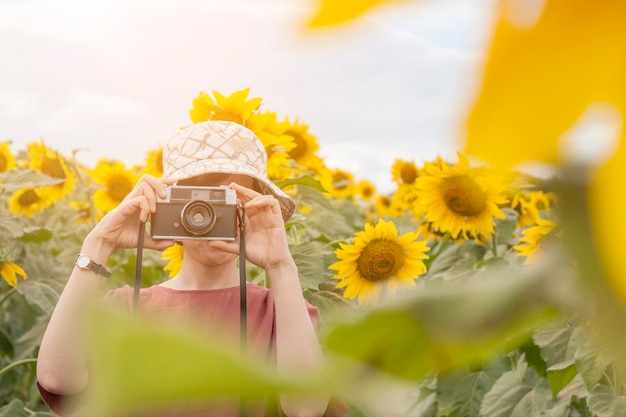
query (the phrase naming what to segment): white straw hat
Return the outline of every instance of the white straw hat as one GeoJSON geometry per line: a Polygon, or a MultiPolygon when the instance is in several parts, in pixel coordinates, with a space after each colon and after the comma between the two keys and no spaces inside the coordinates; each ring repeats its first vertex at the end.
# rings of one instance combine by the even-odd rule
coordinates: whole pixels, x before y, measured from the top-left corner
{"type": "Polygon", "coordinates": [[[252,131],[241,125],[233,122],[212,120],[195,124],[181,130],[167,141],[163,147],[163,176],[171,178],[181,180],[208,174],[221,174],[244,175],[256,179],[261,193],[275,196],[280,204],[284,221],[288,220],[292,215],[296,206],[295,201],[267,178],[267,154],[261,142],[252,131]]]}

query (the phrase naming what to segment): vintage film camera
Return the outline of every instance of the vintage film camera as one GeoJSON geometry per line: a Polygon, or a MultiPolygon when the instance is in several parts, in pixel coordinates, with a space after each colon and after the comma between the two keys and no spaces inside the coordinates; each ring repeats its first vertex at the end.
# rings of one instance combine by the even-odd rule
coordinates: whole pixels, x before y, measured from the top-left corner
{"type": "Polygon", "coordinates": [[[236,192],[226,186],[213,187],[201,186],[169,186],[167,190],[167,197],[162,199],[157,197],[156,211],[151,215],[150,230],[152,238],[181,240],[185,239],[206,240],[222,240],[231,241],[235,240],[237,233],[237,220],[238,202],[236,192]]]}

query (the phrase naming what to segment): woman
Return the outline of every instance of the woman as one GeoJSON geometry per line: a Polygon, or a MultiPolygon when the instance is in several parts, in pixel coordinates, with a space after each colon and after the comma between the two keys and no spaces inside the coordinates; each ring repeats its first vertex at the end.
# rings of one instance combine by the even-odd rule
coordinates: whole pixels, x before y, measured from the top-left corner
{"type": "MultiPolygon", "coordinates": [[[[158,199],[166,199],[168,186],[230,186],[243,206],[246,220],[245,247],[247,260],[265,270],[271,289],[247,283],[248,351],[254,357],[273,359],[279,373],[314,373],[323,365],[323,354],[316,335],[318,311],[303,299],[296,266],[289,251],[284,223],[293,213],[296,203],[266,177],[266,153],[258,138],[247,128],[232,122],[210,121],[190,126],[174,135],[163,147],[164,179],[144,176],[119,206],[104,216],[84,240],[80,256],[53,313],[41,344],[37,367],[38,385],[45,401],[58,413],[68,413],[72,403],[67,399],[81,396],[89,384],[88,352],[85,317],[88,310],[100,297],[100,287],[107,274],[105,266],[110,256],[120,248],[137,248],[139,226],[155,213],[158,199]]],[[[184,255],[181,270],[174,278],[153,287],[142,289],[139,301],[140,312],[154,317],[187,318],[219,336],[236,340],[233,329],[238,330],[239,314],[239,271],[238,267],[239,241],[191,239],[181,239],[184,255]]],[[[281,395],[274,410],[271,399],[267,404],[250,406],[250,415],[273,415],[279,411],[285,415],[343,415],[348,409],[340,402],[329,407],[329,395],[295,398],[281,395]]],[[[174,410],[157,410],[151,415],[218,416],[239,415],[239,404],[226,400],[199,405],[179,406],[174,410]]],[[[133,292],[129,285],[105,294],[107,302],[130,304],[133,292]]],[[[146,235],[143,247],[162,250],[174,244],[174,239],[154,239],[146,235]]]]}

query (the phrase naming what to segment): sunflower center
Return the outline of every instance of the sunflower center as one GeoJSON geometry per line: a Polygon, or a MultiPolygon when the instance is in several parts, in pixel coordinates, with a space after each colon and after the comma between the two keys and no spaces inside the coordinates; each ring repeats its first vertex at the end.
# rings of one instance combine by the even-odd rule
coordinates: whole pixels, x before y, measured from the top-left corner
{"type": "Polygon", "coordinates": [[[404,164],[401,168],[400,173],[400,177],[405,184],[413,184],[415,181],[418,175],[417,171],[416,171],[415,167],[409,164],[404,164]]]}
{"type": "Polygon", "coordinates": [[[372,187],[366,186],[361,191],[362,196],[366,198],[366,199],[372,197],[374,194],[374,190],[372,187]]]}
{"type": "Polygon", "coordinates": [[[241,125],[245,125],[244,124],[243,118],[239,115],[235,114],[232,112],[224,110],[220,110],[222,111],[215,111],[212,117],[212,120],[228,121],[237,123],[241,125]]]}
{"type": "Polygon", "coordinates": [[[18,199],[19,205],[22,207],[28,207],[39,202],[41,199],[33,189],[29,189],[20,195],[18,199]]]}
{"type": "Polygon", "coordinates": [[[342,172],[338,172],[333,174],[332,179],[332,184],[334,189],[339,190],[345,189],[349,185],[350,181],[348,177],[342,172]]]}
{"type": "Polygon", "coordinates": [[[41,172],[53,178],[62,179],[66,179],[66,175],[62,165],[59,159],[55,158],[44,157],[42,161],[41,168],[41,172]]]}
{"type": "Polygon", "coordinates": [[[297,132],[290,130],[285,133],[292,137],[295,144],[295,147],[288,152],[288,154],[292,159],[297,160],[300,158],[304,157],[307,153],[308,148],[307,143],[303,137],[297,132]]]}
{"type": "Polygon", "coordinates": [[[371,281],[377,281],[386,280],[392,277],[402,268],[405,256],[403,248],[393,241],[382,239],[374,239],[363,250],[357,261],[357,268],[361,276],[365,279],[371,281]]]}
{"type": "Polygon", "coordinates": [[[474,180],[466,176],[456,176],[445,179],[443,185],[443,194],[447,207],[455,213],[460,215],[469,217],[476,216],[484,212],[486,208],[487,197],[485,193],[474,180]]]}
{"type": "Polygon", "coordinates": [[[107,183],[107,192],[111,199],[115,201],[122,201],[126,195],[130,192],[132,188],[132,184],[130,180],[126,176],[120,175],[113,175],[107,183]]]}

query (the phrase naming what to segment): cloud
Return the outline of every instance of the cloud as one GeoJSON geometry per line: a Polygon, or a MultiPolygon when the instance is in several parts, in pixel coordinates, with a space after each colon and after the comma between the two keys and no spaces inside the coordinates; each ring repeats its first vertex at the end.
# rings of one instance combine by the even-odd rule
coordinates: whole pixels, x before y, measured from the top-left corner
{"type": "Polygon", "coordinates": [[[143,2],[60,0],[56,2],[30,1],[0,4],[0,55],[12,57],[9,64],[0,66],[0,135],[14,140],[17,147],[43,136],[51,147],[86,148],[100,157],[120,158],[129,163],[141,163],[145,152],[189,122],[188,113],[192,100],[200,90],[216,90],[226,94],[250,86],[251,96],[264,98],[265,107],[291,119],[298,117],[317,136],[329,164],[353,170],[356,177],[376,181],[381,188],[389,187],[389,171],[394,158],[429,159],[443,153],[453,154],[464,111],[471,98],[487,31],[488,7],[494,0],[479,0],[479,7],[460,0],[421,1],[406,7],[382,8],[349,26],[312,33],[302,32],[303,23],[310,14],[309,4],[283,0],[253,1],[203,1],[195,0],[143,2]]]}

